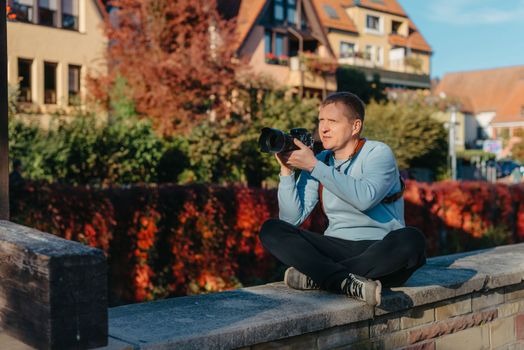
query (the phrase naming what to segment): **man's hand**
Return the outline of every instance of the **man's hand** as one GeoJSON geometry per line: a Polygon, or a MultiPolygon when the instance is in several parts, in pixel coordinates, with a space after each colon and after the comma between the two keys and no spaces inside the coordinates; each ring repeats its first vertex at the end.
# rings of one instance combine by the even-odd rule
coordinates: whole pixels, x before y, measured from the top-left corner
{"type": "Polygon", "coordinates": [[[295,144],[300,149],[289,153],[289,155],[286,160],[285,164],[292,167],[297,168],[311,172],[317,164],[317,160],[312,150],[305,145],[297,139],[293,139],[295,144]]]}
{"type": "Polygon", "coordinates": [[[277,153],[276,152],[275,157],[281,168],[280,173],[281,176],[288,176],[292,174],[293,173],[293,169],[289,164],[288,166],[287,162],[292,152],[284,152],[282,153],[277,153]]]}

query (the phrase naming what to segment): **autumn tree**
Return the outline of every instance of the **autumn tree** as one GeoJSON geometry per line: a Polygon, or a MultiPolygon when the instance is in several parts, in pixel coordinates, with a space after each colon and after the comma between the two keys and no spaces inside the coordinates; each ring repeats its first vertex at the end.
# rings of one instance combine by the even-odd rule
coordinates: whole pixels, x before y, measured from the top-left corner
{"type": "Polygon", "coordinates": [[[105,32],[109,41],[108,51],[109,73],[105,76],[92,77],[90,81],[91,90],[94,96],[103,101],[109,99],[111,89],[117,77],[124,77],[129,88],[129,94],[135,103],[136,111],[151,118],[158,129],[164,134],[170,134],[176,131],[186,131],[206,119],[221,119],[227,117],[230,96],[235,84],[235,73],[239,68],[234,57],[235,49],[235,31],[234,22],[222,19],[217,10],[216,0],[114,0],[109,3],[113,9],[105,23],[105,32]]]}

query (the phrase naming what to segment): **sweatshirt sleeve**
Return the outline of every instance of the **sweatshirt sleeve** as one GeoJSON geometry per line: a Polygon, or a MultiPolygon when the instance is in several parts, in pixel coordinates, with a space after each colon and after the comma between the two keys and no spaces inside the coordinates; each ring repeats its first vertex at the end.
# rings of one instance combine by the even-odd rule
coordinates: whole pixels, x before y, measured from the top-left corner
{"type": "Polygon", "coordinates": [[[294,225],[300,225],[308,216],[314,208],[318,200],[318,188],[319,184],[317,180],[312,177],[308,171],[302,171],[297,182],[295,183],[294,174],[287,176],[280,176],[278,191],[279,215],[280,219],[294,225]]]}
{"type": "Polygon", "coordinates": [[[383,144],[372,149],[364,161],[363,175],[362,178],[356,178],[339,172],[333,167],[318,161],[310,175],[321,182],[324,187],[341,199],[352,205],[360,211],[368,210],[381,202],[393,187],[397,178],[396,171],[397,167],[393,153],[389,147],[383,144]]]}

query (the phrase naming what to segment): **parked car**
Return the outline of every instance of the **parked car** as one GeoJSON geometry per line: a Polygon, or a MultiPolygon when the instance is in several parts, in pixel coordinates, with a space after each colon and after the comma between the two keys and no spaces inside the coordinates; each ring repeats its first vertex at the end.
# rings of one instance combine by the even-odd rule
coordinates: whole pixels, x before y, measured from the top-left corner
{"type": "Polygon", "coordinates": [[[503,159],[505,160],[500,160],[496,161],[494,160],[490,160],[485,164],[489,167],[496,167],[497,171],[497,178],[501,178],[509,176],[515,168],[520,168],[521,164],[513,160],[509,159],[503,159]]]}

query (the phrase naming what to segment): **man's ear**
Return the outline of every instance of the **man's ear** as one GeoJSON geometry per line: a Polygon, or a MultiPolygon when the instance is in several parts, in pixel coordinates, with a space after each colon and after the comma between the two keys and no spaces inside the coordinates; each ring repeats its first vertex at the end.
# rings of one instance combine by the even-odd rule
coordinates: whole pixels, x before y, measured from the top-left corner
{"type": "Polygon", "coordinates": [[[357,118],[353,124],[353,131],[352,133],[353,135],[358,134],[361,132],[362,128],[362,120],[358,119],[357,118]]]}

